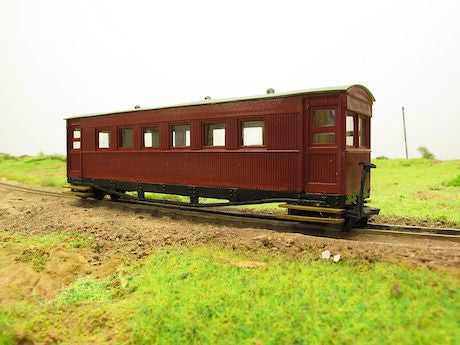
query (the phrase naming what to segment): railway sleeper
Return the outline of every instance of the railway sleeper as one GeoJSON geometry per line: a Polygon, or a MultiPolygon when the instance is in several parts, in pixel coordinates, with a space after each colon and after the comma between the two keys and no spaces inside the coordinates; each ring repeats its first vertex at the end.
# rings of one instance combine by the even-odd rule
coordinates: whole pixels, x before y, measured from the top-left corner
{"type": "Polygon", "coordinates": [[[279,207],[288,209],[287,215],[279,215],[278,217],[281,219],[286,219],[296,221],[313,223],[334,224],[341,224],[345,223],[345,217],[343,216],[346,210],[344,209],[331,208],[323,207],[307,206],[295,204],[280,204],[279,207]]]}
{"type": "Polygon", "coordinates": [[[364,207],[360,208],[359,205],[354,205],[343,209],[326,207],[321,207],[287,203],[285,204],[280,204],[279,207],[286,208],[289,214],[277,216],[282,219],[287,219],[295,221],[316,223],[337,224],[342,225],[342,230],[348,230],[354,227],[360,227],[362,228],[366,226],[370,216],[379,213],[379,208],[364,207]]]}
{"type": "Polygon", "coordinates": [[[95,191],[91,186],[81,185],[64,185],[63,188],[68,189],[70,190],[68,191],[64,191],[63,194],[68,195],[77,196],[83,198],[95,198],[96,196],[97,195],[93,192],[95,191]]]}

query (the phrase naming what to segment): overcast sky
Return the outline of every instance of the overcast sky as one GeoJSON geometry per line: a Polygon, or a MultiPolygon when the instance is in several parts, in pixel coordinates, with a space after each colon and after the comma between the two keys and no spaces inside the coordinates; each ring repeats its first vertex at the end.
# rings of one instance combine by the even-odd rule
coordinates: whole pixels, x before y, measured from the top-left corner
{"type": "Polygon", "coordinates": [[[373,156],[404,157],[404,148],[401,106],[405,105],[410,157],[419,156],[416,147],[425,145],[440,159],[460,158],[459,132],[460,100],[460,1],[266,1],[98,1],[0,0],[0,151],[14,154],[65,153],[65,116],[130,108],[139,103],[143,107],[198,100],[207,95],[217,98],[260,94],[270,87],[280,91],[355,83],[365,84],[375,95],[372,141],[373,156]]]}

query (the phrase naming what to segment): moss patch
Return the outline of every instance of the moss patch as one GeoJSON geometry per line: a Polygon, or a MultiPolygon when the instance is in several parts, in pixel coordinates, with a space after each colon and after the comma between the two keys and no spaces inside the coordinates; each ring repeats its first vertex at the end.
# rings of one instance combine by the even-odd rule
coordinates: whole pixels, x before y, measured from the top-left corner
{"type": "Polygon", "coordinates": [[[36,272],[40,272],[44,269],[46,264],[48,261],[50,256],[49,252],[41,248],[36,248],[33,247],[26,249],[15,259],[17,262],[30,263],[36,272]]]}

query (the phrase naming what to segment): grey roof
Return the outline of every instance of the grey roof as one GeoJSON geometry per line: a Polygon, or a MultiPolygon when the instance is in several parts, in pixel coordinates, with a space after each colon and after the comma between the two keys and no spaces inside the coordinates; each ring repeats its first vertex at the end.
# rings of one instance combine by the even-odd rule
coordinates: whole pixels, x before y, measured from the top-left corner
{"type": "Polygon", "coordinates": [[[364,86],[360,84],[350,84],[352,85],[347,85],[328,87],[307,89],[285,92],[273,93],[258,95],[220,99],[209,99],[186,103],[152,107],[135,109],[128,109],[113,111],[78,115],[67,117],[65,120],[69,119],[99,116],[129,112],[152,110],[170,108],[184,107],[201,105],[225,103],[249,100],[268,99],[310,94],[317,93],[326,93],[341,92],[349,90],[352,87],[357,86],[363,88],[369,95],[374,102],[375,99],[371,92],[364,86]]]}

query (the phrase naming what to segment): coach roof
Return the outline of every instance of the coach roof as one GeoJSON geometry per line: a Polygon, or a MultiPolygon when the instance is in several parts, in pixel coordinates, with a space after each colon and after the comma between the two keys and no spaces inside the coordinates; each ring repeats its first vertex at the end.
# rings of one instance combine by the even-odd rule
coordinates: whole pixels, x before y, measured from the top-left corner
{"type": "Polygon", "coordinates": [[[301,95],[306,95],[320,93],[324,93],[345,92],[349,90],[353,87],[358,87],[363,89],[369,96],[372,101],[376,101],[371,92],[364,86],[360,84],[352,84],[350,85],[346,85],[330,87],[306,89],[294,91],[274,93],[270,93],[259,95],[232,98],[218,99],[207,99],[193,102],[178,104],[162,106],[134,109],[128,109],[115,111],[77,115],[65,118],[65,120],[69,119],[90,117],[108,115],[129,112],[152,110],[160,109],[184,107],[204,105],[225,103],[251,100],[266,99],[270,99],[301,95]]]}

